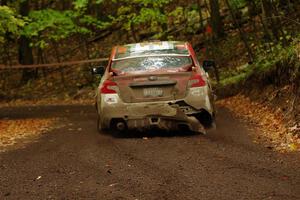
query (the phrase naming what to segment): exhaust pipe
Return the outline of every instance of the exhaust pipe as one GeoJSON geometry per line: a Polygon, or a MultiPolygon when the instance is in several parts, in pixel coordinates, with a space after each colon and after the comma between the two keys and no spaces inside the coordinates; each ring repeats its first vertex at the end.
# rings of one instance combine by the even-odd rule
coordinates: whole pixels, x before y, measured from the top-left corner
{"type": "Polygon", "coordinates": [[[124,122],[118,122],[116,125],[116,127],[118,131],[122,131],[126,130],[126,126],[124,122]]]}

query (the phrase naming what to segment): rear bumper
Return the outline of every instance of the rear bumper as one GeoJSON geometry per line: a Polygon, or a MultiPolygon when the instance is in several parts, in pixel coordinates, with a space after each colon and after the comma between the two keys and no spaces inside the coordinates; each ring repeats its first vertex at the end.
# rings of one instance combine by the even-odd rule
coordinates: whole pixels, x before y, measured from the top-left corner
{"type": "Polygon", "coordinates": [[[174,130],[186,128],[196,132],[205,132],[203,125],[192,115],[203,111],[204,110],[213,116],[213,107],[205,88],[199,88],[202,90],[194,91],[190,91],[188,96],[183,99],[171,101],[148,102],[140,103],[124,103],[120,98],[118,94],[112,94],[102,95],[100,100],[101,102],[100,107],[98,107],[98,113],[100,114],[102,127],[106,128],[110,128],[112,121],[122,121],[126,123],[128,129],[137,129],[139,130],[152,128],[156,128],[168,130],[174,130]]]}
{"type": "Polygon", "coordinates": [[[156,128],[164,130],[191,130],[195,132],[199,132],[204,133],[205,131],[204,127],[193,117],[181,118],[173,118],[162,116],[148,116],[144,118],[128,119],[126,122],[128,129],[133,129],[140,130],[151,129],[156,128]]]}

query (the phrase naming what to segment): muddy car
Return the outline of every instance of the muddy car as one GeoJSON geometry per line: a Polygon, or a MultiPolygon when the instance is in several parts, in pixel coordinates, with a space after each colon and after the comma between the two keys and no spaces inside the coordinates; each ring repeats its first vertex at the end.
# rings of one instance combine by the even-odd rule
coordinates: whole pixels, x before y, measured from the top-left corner
{"type": "Polygon", "coordinates": [[[214,97],[208,76],[205,70],[213,66],[213,61],[204,61],[203,65],[201,66],[191,45],[186,42],[147,42],[114,47],[107,67],[103,67],[93,68],[93,74],[102,74],[102,78],[96,93],[96,107],[98,116],[97,123],[97,127],[99,131],[106,129],[116,129],[120,131],[124,131],[130,129],[143,130],[155,128],[167,130],[189,130],[195,132],[205,133],[206,129],[215,126],[215,120],[214,97]]]}

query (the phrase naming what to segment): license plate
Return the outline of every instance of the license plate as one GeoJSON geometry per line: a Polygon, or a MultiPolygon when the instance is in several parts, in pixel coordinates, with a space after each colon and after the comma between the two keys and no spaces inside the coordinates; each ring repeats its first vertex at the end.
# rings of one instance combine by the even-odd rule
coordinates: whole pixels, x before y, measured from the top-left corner
{"type": "Polygon", "coordinates": [[[162,97],[163,95],[163,90],[159,88],[144,88],[143,93],[144,93],[144,97],[162,97]]]}

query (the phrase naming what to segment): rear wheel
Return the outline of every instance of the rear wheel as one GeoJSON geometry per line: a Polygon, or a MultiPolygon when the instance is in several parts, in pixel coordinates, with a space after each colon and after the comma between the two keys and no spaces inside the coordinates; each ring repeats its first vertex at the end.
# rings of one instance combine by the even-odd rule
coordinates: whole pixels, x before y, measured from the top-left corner
{"type": "Polygon", "coordinates": [[[215,127],[215,123],[214,116],[207,112],[208,111],[202,110],[201,112],[194,115],[199,122],[204,126],[204,128],[208,129],[213,128],[215,127]]]}

